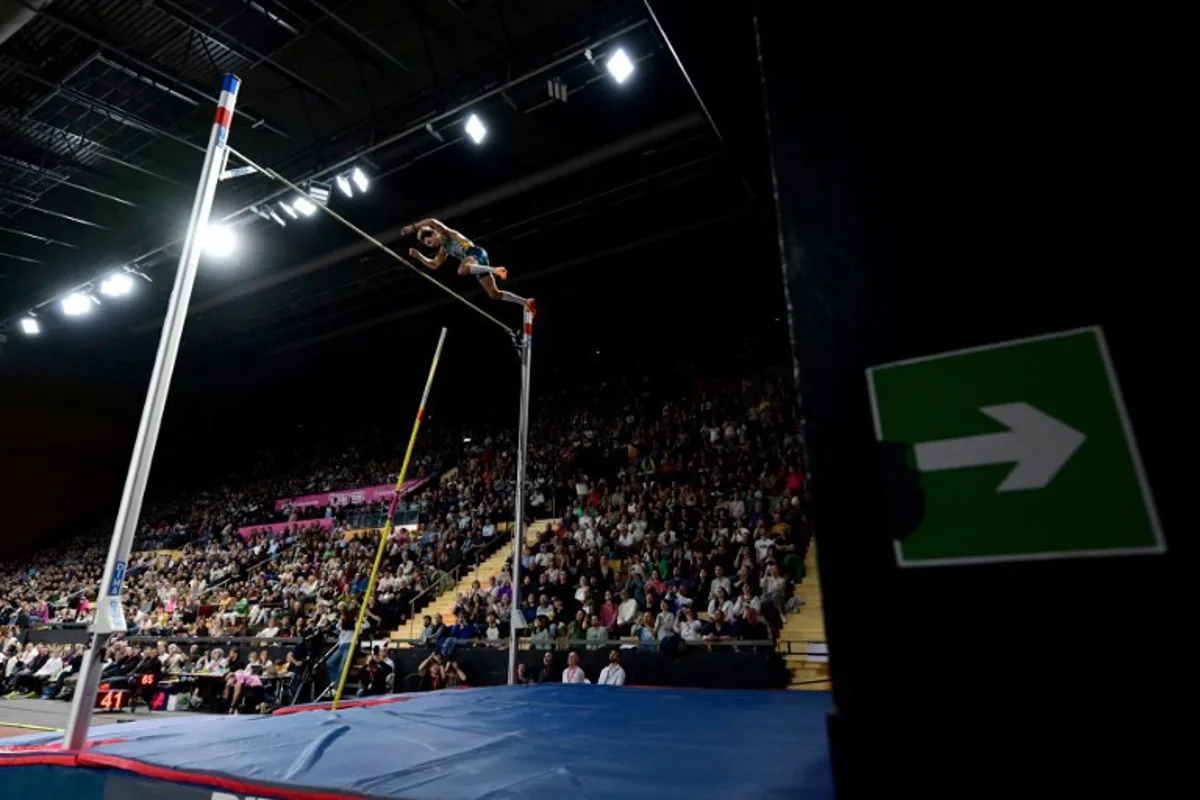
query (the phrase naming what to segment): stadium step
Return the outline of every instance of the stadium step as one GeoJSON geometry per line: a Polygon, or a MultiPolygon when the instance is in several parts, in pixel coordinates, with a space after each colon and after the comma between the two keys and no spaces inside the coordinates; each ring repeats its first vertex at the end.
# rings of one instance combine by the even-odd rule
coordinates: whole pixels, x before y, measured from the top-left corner
{"type": "Polygon", "coordinates": [[[828,652],[825,643],[825,627],[815,542],[805,557],[806,572],[804,580],[795,587],[794,594],[802,598],[805,603],[798,612],[788,613],[786,622],[777,642],[777,650],[783,655],[792,679],[787,688],[791,690],[829,690],[828,652]]]}
{"type": "MultiPolygon", "coordinates": [[[[510,553],[510,548],[502,545],[498,550],[480,564],[466,573],[452,589],[443,593],[422,610],[418,616],[441,614],[445,625],[453,625],[455,621],[453,610],[459,593],[466,591],[474,580],[479,580],[483,586],[491,576],[499,576],[510,553]]],[[[408,640],[419,636],[422,628],[418,617],[390,634],[392,640],[408,640]]],[[[536,541],[537,536],[557,520],[551,519],[542,519],[529,524],[526,533],[526,543],[536,541]]]]}

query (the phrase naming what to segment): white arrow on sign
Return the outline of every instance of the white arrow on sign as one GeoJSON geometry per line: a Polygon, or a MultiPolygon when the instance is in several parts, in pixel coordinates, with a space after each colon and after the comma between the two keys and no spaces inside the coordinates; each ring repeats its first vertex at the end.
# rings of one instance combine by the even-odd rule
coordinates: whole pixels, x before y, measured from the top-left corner
{"type": "Polygon", "coordinates": [[[997,488],[998,493],[1042,488],[1048,485],[1087,438],[1084,434],[1026,403],[1018,403],[981,407],[980,411],[1008,427],[1008,432],[919,443],[914,448],[918,470],[922,472],[967,468],[994,464],[1015,463],[1014,468],[997,488]]]}

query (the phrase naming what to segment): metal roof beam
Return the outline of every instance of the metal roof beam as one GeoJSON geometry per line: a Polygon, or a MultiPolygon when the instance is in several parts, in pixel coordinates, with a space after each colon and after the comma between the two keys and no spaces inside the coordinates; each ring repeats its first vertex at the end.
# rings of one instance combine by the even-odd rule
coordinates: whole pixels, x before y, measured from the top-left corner
{"type": "MultiPolygon", "coordinates": [[[[194,107],[201,102],[212,102],[214,98],[211,92],[149,59],[133,53],[129,44],[111,41],[87,26],[69,19],[49,9],[41,11],[42,17],[107,51],[108,55],[95,55],[95,59],[194,107]],[[139,70],[155,76],[157,80],[139,72],[139,70]]],[[[250,122],[252,128],[262,128],[285,138],[293,138],[262,117],[244,108],[235,110],[234,115],[250,122]]]]}
{"type": "Polygon", "coordinates": [[[79,249],[78,246],[71,243],[23,230],[0,225],[0,232],[7,233],[20,236],[38,241],[44,244],[61,246],[71,249],[79,249]]]}
{"type": "Polygon", "coordinates": [[[2,145],[0,145],[0,163],[7,163],[20,169],[31,171],[52,181],[57,185],[72,188],[119,204],[127,207],[138,208],[139,204],[121,197],[74,182],[67,176],[55,171],[53,168],[33,163],[25,159],[6,154],[2,145]]]}
{"type": "Polygon", "coordinates": [[[345,107],[337,98],[309,82],[290,69],[279,64],[233,36],[221,31],[216,27],[187,9],[180,6],[171,0],[150,0],[155,5],[164,8],[168,14],[191,30],[244,60],[256,65],[261,64],[281,75],[298,88],[318,97],[337,110],[341,110],[345,107]],[[215,34],[220,32],[229,41],[224,41],[215,34]]]}
{"type": "Polygon", "coordinates": [[[130,114],[107,102],[87,95],[79,91],[45,78],[32,71],[32,67],[10,58],[5,60],[4,66],[13,72],[27,79],[45,86],[60,95],[66,100],[121,124],[144,133],[169,139],[199,152],[206,152],[204,147],[194,143],[182,136],[166,130],[130,114]]]}
{"type": "Polygon", "coordinates": [[[20,210],[27,210],[53,217],[87,227],[102,230],[109,230],[106,226],[89,220],[44,208],[36,205],[36,199],[25,198],[13,197],[9,188],[0,186],[0,199],[9,198],[13,202],[20,206],[20,210]]]}
{"type": "Polygon", "coordinates": [[[377,58],[371,58],[372,61],[381,60],[405,73],[411,72],[409,67],[381,46],[344,20],[318,0],[308,0],[309,4],[313,6],[336,25],[361,43],[369,52],[374,54],[377,58]]]}

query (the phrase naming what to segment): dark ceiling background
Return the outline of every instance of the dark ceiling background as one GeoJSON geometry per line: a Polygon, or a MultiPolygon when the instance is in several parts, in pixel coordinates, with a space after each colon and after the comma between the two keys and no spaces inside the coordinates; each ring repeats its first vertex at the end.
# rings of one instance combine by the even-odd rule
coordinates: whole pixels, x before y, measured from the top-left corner
{"type": "MultiPolygon", "coordinates": [[[[540,298],[534,373],[535,403],[590,381],[689,369],[786,359],[786,331],[750,12],[672,1],[652,5],[704,101],[700,103],[643,2],[576,0],[222,0],[0,0],[0,382],[0,437],[5,443],[4,469],[19,472],[30,498],[50,486],[74,515],[117,501],[223,73],[244,79],[229,140],[235,148],[297,182],[359,165],[373,180],[367,194],[330,200],[337,212],[403,253],[399,228],[420,216],[438,216],[484,245],[511,273],[511,290],[540,298]],[[145,274],[130,298],[108,299],[84,319],[65,319],[56,300],[124,264],[145,274]],[[619,46],[637,64],[634,78],[617,86],[601,64],[619,46]],[[461,132],[469,112],[486,119],[490,135],[476,147],[461,132]],[[15,323],[36,308],[43,333],[26,338],[15,323]],[[81,479],[83,472],[97,501],[63,489],[81,479]],[[549,97],[550,77],[567,84],[567,102],[549,97]]],[[[249,210],[278,195],[278,184],[255,174],[221,182],[213,212],[237,230],[241,247],[230,261],[201,260],[151,487],[203,479],[246,448],[300,435],[300,425],[360,424],[409,414],[439,327],[451,328],[435,395],[436,410],[456,420],[516,418],[516,364],[510,343],[482,319],[319,212],[282,228],[249,210]]],[[[471,279],[439,273],[437,278],[515,326],[518,309],[489,302],[471,279]]]]}

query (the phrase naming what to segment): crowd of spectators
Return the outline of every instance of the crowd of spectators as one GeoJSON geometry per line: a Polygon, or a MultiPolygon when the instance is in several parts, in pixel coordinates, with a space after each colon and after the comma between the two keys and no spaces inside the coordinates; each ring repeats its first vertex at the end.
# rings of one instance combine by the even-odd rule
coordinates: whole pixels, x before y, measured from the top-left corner
{"type": "Polygon", "coordinates": [[[615,416],[582,411],[544,425],[531,459],[530,500],[546,514],[557,511],[555,523],[526,548],[521,561],[520,590],[515,594],[506,574],[476,581],[456,597],[454,625],[426,616],[421,637],[431,644],[447,637],[463,640],[505,640],[513,602],[520,603],[522,632],[538,648],[548,649],[554,640],[594,647],[600,642],[632,637],[652,646],[739,640],[771,641],[800,602],[792,587],[802,578],[809,539],[802,445],[792,403],[777,381],[738,381],[717,391],[647,409],[645,398],[635,397],[615,416]]]}
{"type": "MultiPolygon", "coordinates": [[[[798,601],[791,588],[801,577],[809,537],[801,429],[781,373],[740,379],[665,398],[633,386],[588,386],[581,399],[547,398],[532,424],[527,482],[530,518],[556,519],[522,555],[519,588],[504,574],[474,585],[457,598],[454,626],[427,619],[424,634],[436,639],[506,639],[513,604],[519,604],[521,632],[542,649],[555,639],[590,647],[618,637],[633,637],[647,646],[774,638],[798,601]]],[[[352,446],[328,461],[295,459],[294,468],[177,498],[148,511],[137,549],[125,582],[125,608],[132,632],[159,637],[292,637],[320,627],[336,628],[364,590],[378,541],[376,531],[347,537],[346,520],[380,514],[381,506],[275,510],[275,499],[395,481],[396,457],[352,446]],[[243,538],[239,527],[288,522],[278,534],[255,529],[243,538]],[[330,517],[330,531],[310,518],[330,517]]],[[[368,629],[389,630],[401,624],[419,601],[454,583],[463,565],[469,566],[498,547],[511,517],[515,455],[511,431],[475,433],[465,445],[457,433],[427,443],[413,473],[429,479],[455,468],[444,480],[431,480],[408,498],[419,510],[420,527],[394,530],[367,615],[368,629]]],[[[49,622],[87,622],[91,617],[109,533],[104,530],[13,563],[0,563],[0,621],[22,647],[32,626],[49,622]]],[[[278,455],[255,464],[256,474],[277,468],[278,455]]]]}

